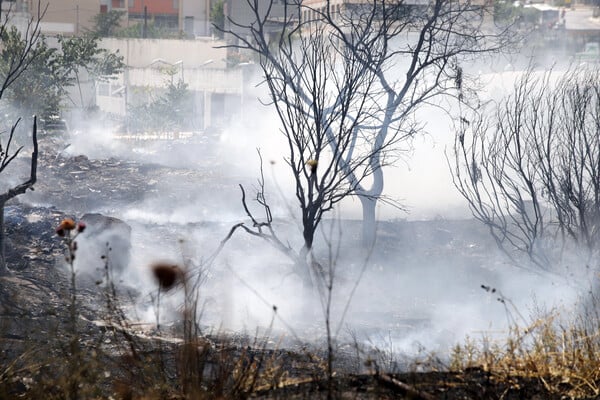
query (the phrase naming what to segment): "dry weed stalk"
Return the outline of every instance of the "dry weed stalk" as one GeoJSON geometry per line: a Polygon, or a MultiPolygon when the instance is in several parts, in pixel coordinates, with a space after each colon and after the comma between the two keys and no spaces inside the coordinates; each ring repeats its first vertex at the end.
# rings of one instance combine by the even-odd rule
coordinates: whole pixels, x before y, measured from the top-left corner
{"type": "MultiPolygon", "coordinates": [[[[260,388],[279,386],[285,374],[275,353],[267,350],[267,339],[259,340],[258,332],[253,342],[241,347],[225,336],[218,337],[218,345],[203,335],[198,325],[201,315],[199,308],[201,286],[205,279],[206,265],[193,265],[191,259],[184,258],[184,266],[180,267],[171,263],[158,263],[153,265],[151,269],[158,286],[158,291],[156,304],[157,324],[160,323],[160,300],[161,292],[172,292],[182,295],[181,315],[182,331],[182,342],[175,354],[175,365],[179,391],[183,398],[245,398],[260,388]]],[[[273,316],[266,335],[270,332],[276,315],[276,307],[273,316]]],[[[160,368],[166,376],[169,372],[165,365],[160,368]]],[[[168,382],[170,377],[165,376],[163,381],[168,382]]]]}
{"type": "Polygon", "coordinates": [[[450,364],[450,370],[462,372],[472,368],[480,368],[491,374],[493,379],[510,383],[517,377],[540,380],[549,393],[560,394],[574,398],[586,398],[600,395],[600,339],[599,320],[591,321],[586,313],[566,320],[558,309],[535,319],[523,328],[517,324],[512,324],[505,339],[493,341],[486,337],[479,341],[469,338],[462,344],[454,347],[450,364]]]}

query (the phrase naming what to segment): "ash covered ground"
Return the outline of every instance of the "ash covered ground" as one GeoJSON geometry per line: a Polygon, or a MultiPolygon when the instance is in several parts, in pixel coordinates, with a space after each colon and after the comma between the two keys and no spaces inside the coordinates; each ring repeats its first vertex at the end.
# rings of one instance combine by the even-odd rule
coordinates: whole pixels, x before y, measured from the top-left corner
{"type": "MultiPolygon", "coordinates": [[[[4,279],[2,297],[4,308],[3,340],[23,344],[33,336],[42,341],[55,324],[66,323],[65,305],[69,298],[69,272],[64,263],[64,246],[53,230],[65,215],[77,219],[90,212],[118,218],[130,226],[132,242],[128,266],[116,274],[118,294],[126,299],[128,316],[140,334],[153,332],[155,313],[152,304],[153,283],[148,266],[159,258],[181,262],[188,258],[198,265],[216,249],[233,224],[246,219],[240,203],[239,182],[250,186],[255,180],[251,171],[245,176],[228,175],[216,159],[205,159],[194,169],[163,165],[146,156],[91,159],[84,155],[72,154],[53,138],[41,138],[38,182],[34,191],[11,202],[6,208],[7,254],[13,276],[4,279]]],[[[357,345],[400,356],[387,367],[399,370],[407,368],[413,357],[421,351],[438,352],[441,356],[465,335],[505,329],[505,310],[493,297],[481,289],[481,284],[499,288],[520,307],[532,298],[531,281],[555,290],[555,282],[539,283],[539,276],[505,274],[507,266],[498,255],[484,228],[474,221],[437,219],[432,221],[381,221],[378,227],[378,242],[367,260],[358,249],[360,226],[358,221],[326,221],[324,225],[340,223],[346,250],[339,260],[339,290],[333,309],[333,323],[339,336],[339,366],[351,372],[364,372],[364,367],[352,361],[357,345]]],[[[324,343],[326,335],[320,303],[315,299],[307,307],[295,298],[303,293],[290,271],[289,262],[254,238],[238,231],[215,263],[207,271],[202,296],[202,329],[207,334],[221,332],[244,336],[259,332],[273,336],[271,346],[299,350],[310,343],[318,348],[324,343]],[[278,315],[273,315],[272,306],[278,307],[278,315]]],[[[98,253],[90,257],[80,256],[77,278],[82,320],[86,321],[84,339],[92,343],[98,334],[94,322],[103,319],[104,296],[101,284],[104,262],[98,253]]],[[[490,388],[476,389],[497,390],[488,378],[475,369],[468,379],[455,383],[453,378],[427,375],[425,387],[438,388],[447,384],[464,393],[467,381],[472,378],[477,386],[486,379],[490,388]]],[[[174,326],[179,317],[177,295],[165,300],[164,327],[174,326]]],[[[291,237],[297,233],[295,223],[282,220],[277,225],[291,237]]],[[[7,359],[18,355],[20,346],[12,346],[2,354],[7,359]]],[[[157,148],[165,150],[174,143],[161,143],[157,148]]],[[[26,167],[28,158],[22,157],[17,161],[26,167]]],[[[320,248],[321,255],[327,258],[327,248],[320,248]]],[[[358,386],[370,385],[358,379],[358,386]]]]}
{"type": "MultiPolygon", "coordinates": [[[[252,169],[245,176],[232,174],[226,163],[212,147],[214,142],[167,141],[148,143],[126,143],[130,151],[118,158],[92,158],[74,153],[56,138],[41,137],[38,181],[34,191],[18,198],[6,208],[10,268],[17,271],[31,268],[31,262],[40,260],[49,265],[62,264],[62,250],[53,228],[64,215],[77,219],[88,213],[97,213],[122,220],[131,227],[132,246],[128,270],[118,271],[122,284],[142,293],[151,293],[153,283],[147,266],[158,259],[181,263],[188,259],[199,265],[210,256],[235,223],[248,221],[241,204],[239,184],[244,184],[250,192],[257,179],[252,169]],[[160,153],[174,153],[193,146],[198,161],[193,168],[180,168],[161,161],[160,153]],[[135,153],[134,144],[144,151],[135,153]]],[[[365,333],[364,339],[398,337],[403,343],[398,349],[446,346],[473,332],[504,327],[504,309],[481,289],[481,285],[497,288],[520,306],[531,300],[536,288],[556,289],[556,283],[534,275],[521,275],[502,258],[483,226],[472,220],[448,220],[440,218],[428,221],[387,220],[378,222],[378,242],[368,257],[360,248],[360,221],[330,220],[323,223],[322,235],[337,235],[343,249],[338,260],[339,302],[335,311],[341,314],[351,291],[356,291],[343,323],[365,333]],[[432,335],[424,334],[421,326],[411,335],[406,334],[415,324],[426,326],[432,335]]],[[[288,324],[303,329],[322,331],[322,315],[318,301],[311,305],[315,314],[303,319],[307,307],[297,305],[290,293],[302,293],[286,259],[263,242],[238,230],[207,274],[207,323],[236,330],[268,326],[272,317],[271,306],[275,305],[280,309],[283,331],[288,324]]],[[[297,222],[285,216],[275,223],[283,238],[294,244],[300,236],[297,222]]],[[[85,259],[83,247],[81,258],[94,266],[79,265],[94,280],[104,264],[98,257],[85,259]]],[[[316,250],[324,260],[328,257],[326,246],[316,250]]],[[[290,205],[276,202],[274,206],[286,211],[290,205]]],[[[19,159],[26,171],[27,156],[19,159]]],[[[152,311],[147,314],[139,317],[152,320],[152,311]]]]}

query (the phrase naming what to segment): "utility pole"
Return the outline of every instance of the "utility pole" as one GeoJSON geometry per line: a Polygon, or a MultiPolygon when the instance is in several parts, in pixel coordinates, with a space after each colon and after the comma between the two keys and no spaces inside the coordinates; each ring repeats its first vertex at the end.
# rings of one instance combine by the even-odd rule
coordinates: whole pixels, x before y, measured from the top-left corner
{"type": "Polygon", "coordinates": [[[183,16],[184,12],[183,7],[183,0],[178,0],[178,27],[180,35],[184,30],[183,21],[183,16]]]}
{"type": "Polygon", "coordinates": [[[143,28],[143,32],[142,37],[145,38],[147,37],[147,21],[148,17],[147,12],[147,6],[144,6],[144,14],[143,19],[144,17],[143,28]]]}
{"type": "Polygon", "coordinates": [[[76,7],[76,23],[75,34],[78,35],[80,30],[80,17],[79,8],[79,4],[77,4],[76,7]]]}
{"type": "Polygon", "coordinates": [[[211,9],[210,0],[205,0],[205,4],[204,11],[205,15],[204,34],[205,36],[209,36],[211,29],[210,17],[211,9]]]}

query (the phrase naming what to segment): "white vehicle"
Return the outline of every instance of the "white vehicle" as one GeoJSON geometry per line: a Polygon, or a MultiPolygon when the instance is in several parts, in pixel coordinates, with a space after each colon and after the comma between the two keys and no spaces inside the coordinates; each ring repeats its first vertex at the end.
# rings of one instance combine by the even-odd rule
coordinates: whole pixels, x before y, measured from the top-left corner
{"type": "Polygon", "coordinates": [[[52,116],[48,118],[41,121],[41,126],[44,133],[50,135],[69,135],[69,130],[68,125],[66,121],[58,116],[52,116]]]}

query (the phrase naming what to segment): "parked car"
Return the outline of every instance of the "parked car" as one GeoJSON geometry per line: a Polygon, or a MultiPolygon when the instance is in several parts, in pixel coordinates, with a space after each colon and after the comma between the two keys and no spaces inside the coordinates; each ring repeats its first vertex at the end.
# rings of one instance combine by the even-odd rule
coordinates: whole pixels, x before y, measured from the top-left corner
{"type": "Polygon", "coordinates": [[[69,134],[69,130],[67,122],[63,119],[58,116],[52,116],[48,118],[41,121],[42,130],[45,134],[59,136],[66,136],[69,134]]]}

